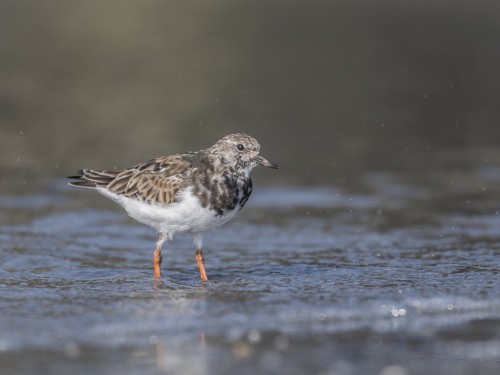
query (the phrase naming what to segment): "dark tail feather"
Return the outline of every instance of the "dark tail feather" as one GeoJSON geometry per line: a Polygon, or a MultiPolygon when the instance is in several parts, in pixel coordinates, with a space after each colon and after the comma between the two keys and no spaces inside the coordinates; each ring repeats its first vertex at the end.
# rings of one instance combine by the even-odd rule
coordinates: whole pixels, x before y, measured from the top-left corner
{"type": "Polygon", "coordinates": [[[80,187],[89,188],[93,188],[93,189],[97,188],[97,184],[93,182],[89,181],[72,181],[74,182],[69,182],[69,185],[80,187]]]}
{"type": "Polygon", "coordinates": [[[74,186],[88,188],[96,188],[100,186],[104,187],[108,185],[111,181],[113,181],[116,177],[121,171],[96,171],[87,169],[76,171],[77,174],[73,176],[68,176],[67,178],[75,180],[70,182],[69,184],[74,186]]]}

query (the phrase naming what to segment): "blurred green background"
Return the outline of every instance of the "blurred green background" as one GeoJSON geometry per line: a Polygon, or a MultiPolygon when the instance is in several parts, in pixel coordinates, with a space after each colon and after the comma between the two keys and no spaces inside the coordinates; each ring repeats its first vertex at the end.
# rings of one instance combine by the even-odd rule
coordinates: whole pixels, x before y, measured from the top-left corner
{"type": "Polygon", "coordinates": [[[434,168],[457,168],[481,163],[500,164],[500,94],[500,2],[495,0],[465,1],[426,0],[248,1],[192,1],[2,0],[0,4],[0,169],[2,189],[18,191],[41,179],[65,176],[82,167],[100,168],[127,167],[154,156],[208,147],[220,137],[231,132],[248,132],[261,142],[263,155],[283,167],[279,173],[259,173],[259,179],[275,184],[330,184],[356,186],[358,175],[371,170],[395,170],[418,174],[434,168]]]}

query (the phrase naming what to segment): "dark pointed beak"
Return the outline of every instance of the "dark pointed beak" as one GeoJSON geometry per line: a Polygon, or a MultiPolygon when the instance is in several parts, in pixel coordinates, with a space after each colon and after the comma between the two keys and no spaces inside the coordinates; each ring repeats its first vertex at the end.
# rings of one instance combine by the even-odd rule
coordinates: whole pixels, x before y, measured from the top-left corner
{"type": "Polygon", "coordinates": [[[259,155],[253,159],[256,164],[257,165],[258,165],[275,169],[279,169],[279,166],[271,162],[259,155]]]}

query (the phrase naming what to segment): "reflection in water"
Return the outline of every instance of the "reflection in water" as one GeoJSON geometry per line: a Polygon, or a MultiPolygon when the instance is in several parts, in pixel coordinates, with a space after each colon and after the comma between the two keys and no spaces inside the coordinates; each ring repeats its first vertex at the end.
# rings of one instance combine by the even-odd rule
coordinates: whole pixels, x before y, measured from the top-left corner
{"type": "Polygon", "coordinates": [[[157,369],[164,373],[171,373],[186,374],[201,375],[209,373],[209,363],[206,357],[206,343],[205,334],[202,330],[199,335],[199,339],[197,343],[194,342],[188,347],[176,345],[176,341],[165,338],[159,338],[153,335],[149,339],[150,343],[156,345],[156,361],[157,369]]]}

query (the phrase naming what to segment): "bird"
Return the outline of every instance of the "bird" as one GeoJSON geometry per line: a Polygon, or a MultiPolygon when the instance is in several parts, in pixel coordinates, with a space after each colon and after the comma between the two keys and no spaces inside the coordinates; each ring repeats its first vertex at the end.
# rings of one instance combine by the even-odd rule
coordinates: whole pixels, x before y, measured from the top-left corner
{"type": "Polygon", "coordinates": [[[103,170],[83,169],[68,177],[72,186],[93,189],[122,206],[132,218],[155,229],[159,234],[153,254],[154,280],[161,280],[162,247],[165,241],[172,240],[175,235],[181,233],[193,233],[193,244],[196,249],[196,259],[202,282],[208,281],[202,248],[205,233],[228,222],[244,207],[252,192],[251,172],[257,165],[279,170],[279,166],[260,156],[260,145],[256,139],[243,133],[235,133],[223,137],[211,147],[197,151],[157,157],[124,170],[103,170]]]}

